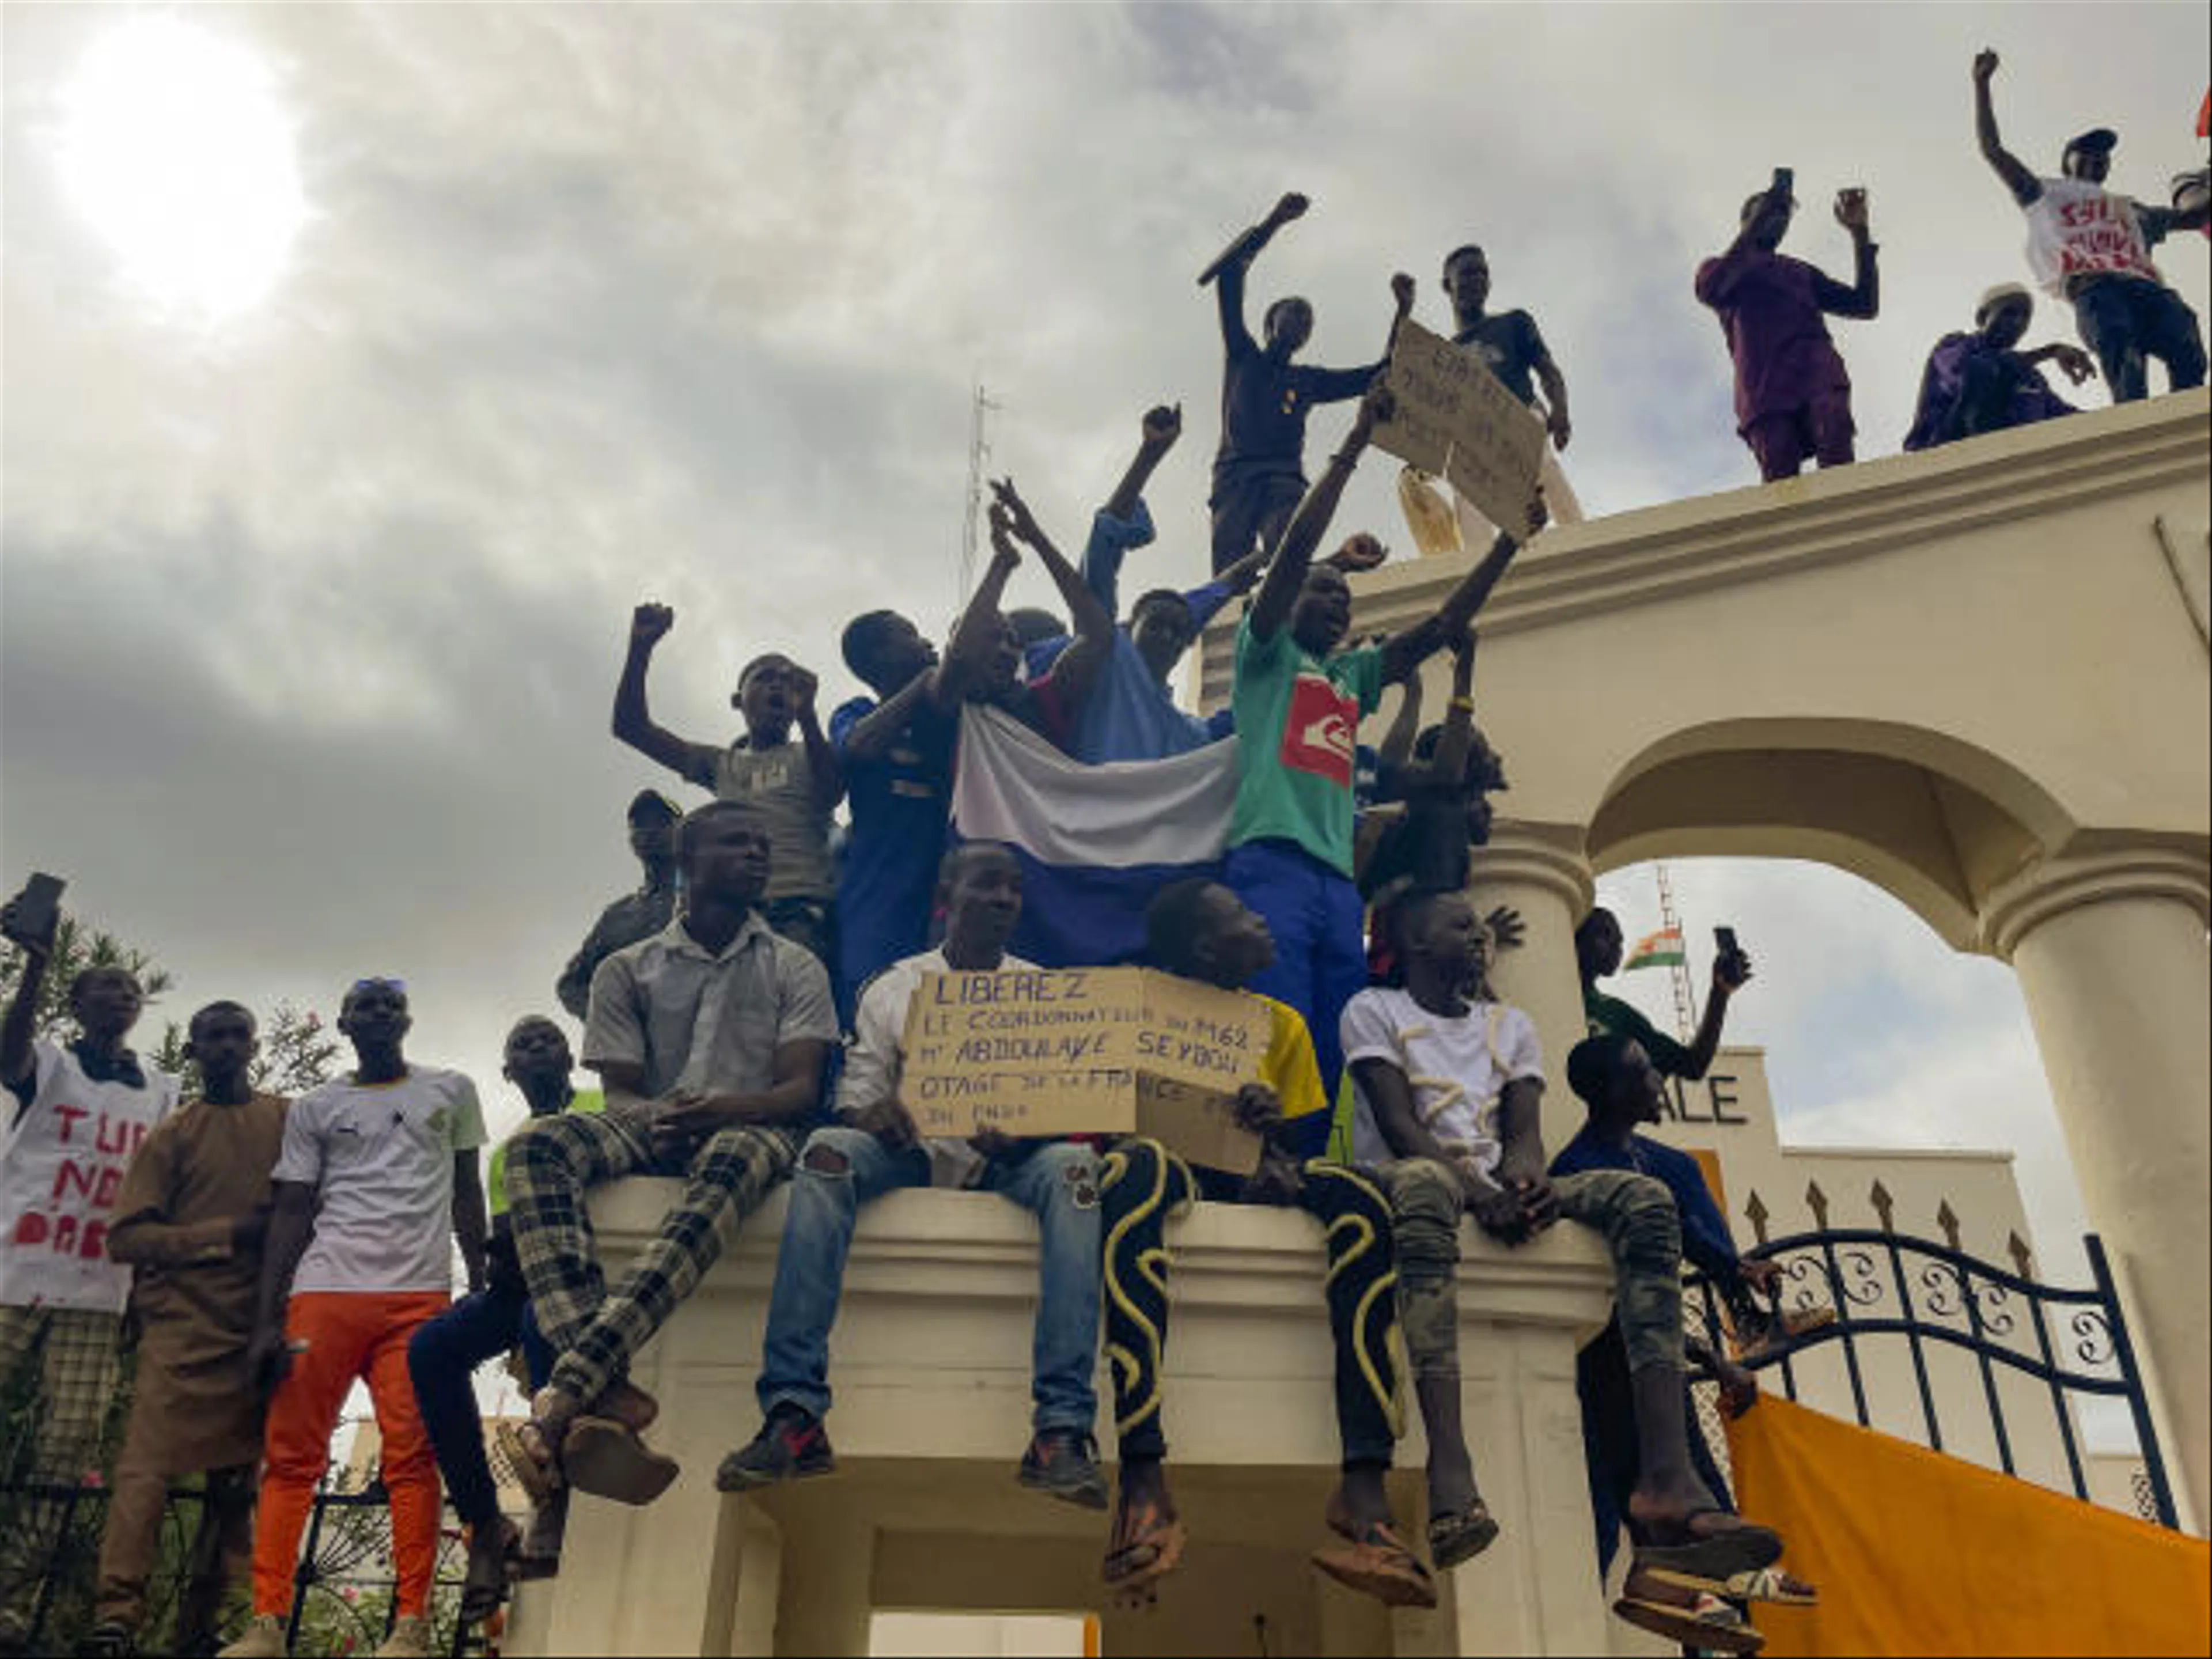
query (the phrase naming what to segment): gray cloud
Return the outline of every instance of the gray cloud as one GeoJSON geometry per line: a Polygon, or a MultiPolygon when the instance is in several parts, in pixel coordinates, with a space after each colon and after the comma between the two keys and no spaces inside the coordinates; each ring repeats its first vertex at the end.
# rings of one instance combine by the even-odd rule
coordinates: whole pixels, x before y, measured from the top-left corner
{"type": "MultiPolygon", "coordinates": [[[[650,595],[680,611],[654,676],[657,712],[690,736],[722,738],[735,664],[769,643],[799,653],[842,694],[836,630],[861,605],[895,604],[940,627],[953,608],[970,376],[1000,399],[993,453],[1071,541],[1153,400],[1181,398],[1190,433],[1153,491],[1163,533],[1147,580],[1199,574],[1219,349],[1196,268],[1286,187],[1316,199],[1256,269],[1253,301],[1302,291],[1317,305],[1316,361],[1364,362],[1381,346],[1391,269],[1412,270],[1433,322],[1441,253],[1472,236],[1491,249],[1501,303],[1534,308],[1575,389],[1574,478],[1593,511],[1615,511],[1749,482],[1717,331],[1689,296],[1689,275],[1773,162],[1794,162],[1808,205],[1796,251],[1838,269],[1848,253],[1823,204],[1839,184],[1869,184],[1887,270],[1884,320],[1844,328],[1867,453],[1894,447],[1927,344],[2021,262],[2020,219],[1971,149],[1966,65],[1985,39],[2004,48],[2007,134],[2039,164],[2093,121],[2120,126],[2119,182],[2150,197],[2191,157],[2208,23],[2197,8],[532,7],[220,8],[182,14],[265,55],[295,125],[311,215],[283,279],[259,309],[213,329],[155,315],[124,286],[53,173],[56,97],[88,42],[127,14],[100,8],[9,8],[4,19],[5,501],[0,504],[0,875],[59,866],[86,911],[153,946],[180,975],[179,1000],[233,993],[324,1002],[359,971],[398,971],[416,985],[422,1050],[491,1076],[506,1021],[534,1006],[599,903],[629,880],[619,808],[650,769],[605,736],[628,607],[650,595]]],[[[1905,913],[1859,889],[1753,867],[1711,894],[1765,949],[1742,1029],[1771,1031],[1784,1108],[1825,1134],[1900,1135],[1899,1079],[1967,1073],[2021,1030],[2009,977],[1928,945],[1905,913]]],[[[1343,517],[1403,541],[1385,467],[1357,482],[1343,517]]],[[[1979,1141],[2014,1133],[1996,1110],[1945,1106],[1945,1121],[1979,1141]]],[[[2167,258],[2182,292],[2203,305],[2204,252],[2191,241],[2167,258]]]]}

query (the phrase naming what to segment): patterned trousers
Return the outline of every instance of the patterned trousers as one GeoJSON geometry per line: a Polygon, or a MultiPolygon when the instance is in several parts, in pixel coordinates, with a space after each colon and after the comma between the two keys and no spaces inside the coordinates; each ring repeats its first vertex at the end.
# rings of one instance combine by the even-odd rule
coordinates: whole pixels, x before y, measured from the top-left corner
{"type": "MultiPolygon", "coordinates": [[[[1328,1262],[1324,1284],[1335,1349],[1335,1401],[1345,1463],[1389,1463],[1402,1425],[1399,1398],[1401,1338],[1397,1323],[1395,1264],[1389,1203],[1382,1190],[1363,1171],[1316,1159],[1304,1164],[1298,1206],[1324,1226],[1328,1262]]],[[[1164,1456],[1162,1368],[1168,1333],[1170,1256],[1164,1238],[1165,1224],[1195,1200],[1199,1185],[1184,1162],[1150,1139],[1129,1138],[1107,1155],[1104,1183],[1106,1343],[1115,1391],[1115,1423],[1122,1458],[1164,1456]]]]}
{"type": "MultiPolygon", "coordinates": [[[[1561,1217],[1589,1226],[1604,1237],[1615,1267],[1617,1320],[1631,1370],[1655,1364],[1684,1364],[1679,1216],[1670,1189],[1655,1178],[1631,1171],[1593,1170],[1553,1178],[1561,1217]]],[[[1391,1196],[1401,1279],[1400,1298],[1413,1368],[1417,1377],[1455,1378],[1458,1373],[1455,1274],[1463,1193],[1455,1172],[1434,1160],[1413,1158],[1388,1164],[1377,1173],[1391,1196]]]]}
{"type": "Polygon", "coordinates": [[[745,1126],[723,1130],[702,1141],[685,1165],[672,1165],[655,1154],[645,1122],[630,1114],[565,1115],[532,1121],[510,1143],[505,1174],[514,1240],[538,1327],[557,1356],[550,1382],[587,1407],[628,1371],[629,1362],[699,1281],[743,1222],[792,1171],[800,1136],[781,1128],[745,1126]],[[632,1174],[683,1176],[683,1194],[617,1286],[610,1291],[600,1266],[586,1204],[589,1188],[632,1174]]]}
{"type": "MultiPolygon", "coordinates": [[[[13,1380],[35,1361],[39,1369],[32,1411],[36,1427],[27,1480],[36,1486],[75,1486],[96,1463],[102,1427],[118,1387],[118,1316],[104,1311],[0,1305],[0,1384],[13,1380]]],[[[32,1498],[19,1512],[19,1520],[0,1540],[0,1623],[27,1626],[52,1553],[58,1547],[67,1502],[57,1498],[32,1498]]]]}

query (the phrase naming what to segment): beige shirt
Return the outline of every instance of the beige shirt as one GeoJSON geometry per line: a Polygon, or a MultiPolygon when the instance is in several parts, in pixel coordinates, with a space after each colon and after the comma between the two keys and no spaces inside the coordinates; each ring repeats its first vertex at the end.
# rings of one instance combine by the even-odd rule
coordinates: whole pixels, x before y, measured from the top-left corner
{"type": "Polygon", "coordinates": [[[583,1047],[583,1065],[601,1071],[609,1064],[635,1065],[643,1071],[642,1093],[656,1098],[680,1088],[708,1092],[752,1092],[771,1086],[776,1048],[808,1039],[835,1044],[840,1033],[826,971],[811,952],[773,933],[757,910],[721,953],[712,953],[691,936],[681,915],[660,933],[609,957],[593,974],[583,1047]]]}

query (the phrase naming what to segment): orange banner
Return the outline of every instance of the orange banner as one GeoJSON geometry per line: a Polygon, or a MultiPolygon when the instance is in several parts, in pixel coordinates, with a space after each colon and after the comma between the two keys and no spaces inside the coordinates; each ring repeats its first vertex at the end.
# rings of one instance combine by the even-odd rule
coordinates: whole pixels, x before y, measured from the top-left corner
{"type": "Polygon", "coordinates": [[[1783,1565],[1821,1588],[1819,1608],[1755,1607],[1754,1620],[1769,1638],[1766,1655],[2205,1655],[2212,1647],[2212,1552],[2204,1542],[1776,1399],[1765,1399],[1729,1430],[1738,1495],[1744,1514],[1780,1529],[1790,1544],[1783,1565]]]}

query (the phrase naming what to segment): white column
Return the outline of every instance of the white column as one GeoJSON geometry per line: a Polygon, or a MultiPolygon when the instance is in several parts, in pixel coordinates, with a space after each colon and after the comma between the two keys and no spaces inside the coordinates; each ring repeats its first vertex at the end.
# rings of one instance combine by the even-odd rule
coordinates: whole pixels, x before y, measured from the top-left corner
{"type": "Polygon", "coordinates": [[[1522,945],[1498,954],[1490,978],[1501,998],[1526,1012],[1535,1024],[1555,1085],[1561,1080],[1566,1054],[1586,1030],[1573,939],[1574,927],[1595,902],[1595,882],[1590,867],[1582,853],[1583,834],[1579,828],[1499,821],[1494,825],[1491,842],[1474,852],[1471,891],[1480,911],[1509,904],[1521,914],[1526,930],[1522,945]]]}
{"type": "Polygon", "coordinates": [[[2212,1506],[2212,1300],[2204,1268],[2212,1244],[2212,970],[2207,960],[2206,918],[2212,884],[2203,861],[2163,848],[2045,861],[1998,892],[1984,911],[1984,941],[2016,969],[2092,1227],[2102,1237],[2119,1283],[2135,1346],[2147,1373],[2165,1458],[2185,1516],[2201,1525],[2212,1506]]]}

